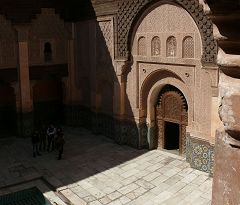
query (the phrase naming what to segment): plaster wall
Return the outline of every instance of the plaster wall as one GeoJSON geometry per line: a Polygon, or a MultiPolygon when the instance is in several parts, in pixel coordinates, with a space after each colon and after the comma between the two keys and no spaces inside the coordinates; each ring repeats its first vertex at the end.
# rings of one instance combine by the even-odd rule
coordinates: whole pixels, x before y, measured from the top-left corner
{"type": "Polygon", "coordinates": [[[34,65],[55,64],[60,64],[67,63],[68,60],[67,55],[68,49],[67,44],[68,46],[68,40],[71,36],[71,30],[69,26],[56,14],[54,9],[48,8],[44,8],[41,10],[41,14],[38,14],[35,19],[33,19],[30,25],[29,32],[29,62],[30,66],[34,65]],[[48,41],[51,45],[52,53],[52,61],[46,63],[44,59],[44,46],[48,41]]]}
{"type": "Polygon", "coordinates": [[[100,17],[96,20],[92,20],[80,22],[76,23],[76,60],[77,58],[76,76],[75,78],[77,87],[81,90],[81,104],[85,106],[91,106],[91,109],[99,112],[112,115],[113,111],[114,89],[114,81],[116,80],[116,76],[114,66],[114,34],[113,19],[112,15],[107,17],[100,17]]]}
{"type": "Polygon", "coordinates": [[[0,69],[3,68],[15,68],[17,67],[18,51],[17,38],[17,34],[12,25],[10,21],[6,20],[6,18],[2,15],[0,15],[0,69]]]}
{"type": "Polygon", "coordinates": [[[222,124],[222,123],[219,116],[219,111],[218,111],[220,103],[219,102],[219,98],[217,97],[213,97],[212,100],[212,104],[211,121],[211,134],[210,143],[213,144],[215,143],[216,130],[223,125],[222,124]]]}
{"type": "Polygon", "coordinates": [[[93,22],[89,21],[83,21],[85,22],[80,22],[76,23],[76,32],[75,36],[76,40],[76,64],[75,75],[74,79],[76,88],[79,90],[79,96],[78,98],[81,105],[87,106],[91,106],[91,85],[90,81],[91,63],[90,63],[92,56],[90,57],[89,52],[90,54],[90,48],[89,44],[91,40],[90,40],[93,34],[93,33],[89,32],[91,31],[93,22]]]}

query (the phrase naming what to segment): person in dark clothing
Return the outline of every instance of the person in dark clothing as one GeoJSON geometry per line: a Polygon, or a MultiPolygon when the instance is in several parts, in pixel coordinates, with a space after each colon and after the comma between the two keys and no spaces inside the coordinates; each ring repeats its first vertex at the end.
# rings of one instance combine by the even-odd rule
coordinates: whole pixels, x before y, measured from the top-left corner
{"type": "Polygon", "coordinates": [[[47,147],[45,146],[47,145],[46,142],[47,130],[45,125],[42,125],[42,127],[40,131],[40,141],[39,150],[42,151],[42,150],[45,151],[47,147]]]}
{"type": "Polygon", "coordinates": [[[33,153],[33,157],[36,157],[38,154],[40,157],[41,154],[39,152],[39,145],[40,141],[39,132],[38,131],[34,131],[33,135],[32,136],[33,153]]]}
{"type": "Polygon", "coordinates": [[[48,152],[50,152],[50,148],[52,152],[54,149],[54,138],[56,134],[56,129],[52,124],[48,127],[47,131],[48,145],[48,152]]]}
{"type": "Polygon", "coordinates": [[[56,147],[58,151],[58,160],[61,160],[62,159],[63,149],[64,143],[65,145],[64,135],[61,129],[58,129],[57,133],[56,142],[56,147]]]}

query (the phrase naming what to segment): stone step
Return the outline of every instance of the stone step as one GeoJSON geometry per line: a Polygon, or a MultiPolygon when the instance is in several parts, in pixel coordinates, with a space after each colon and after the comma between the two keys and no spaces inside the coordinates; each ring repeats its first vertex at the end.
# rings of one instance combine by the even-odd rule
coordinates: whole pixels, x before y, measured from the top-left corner
{"type": "Polygon", "coordinates": [[[69,205],[87,205],[87,201],[86,203],[83,199],[80,198],[73,192],[69,189],[67,188],[68,189],[60,190],[59,189],[58,194],[65,203],[69,205]]]}
{"type": "Polygon", "coordinates": [[[69,202],[63,199],[62,198],[57,192],[49,192],[44,194],[46,198],[50,201],[51,204],[56,205],[70,205],[70,203],[67,203],[69,202]]]}

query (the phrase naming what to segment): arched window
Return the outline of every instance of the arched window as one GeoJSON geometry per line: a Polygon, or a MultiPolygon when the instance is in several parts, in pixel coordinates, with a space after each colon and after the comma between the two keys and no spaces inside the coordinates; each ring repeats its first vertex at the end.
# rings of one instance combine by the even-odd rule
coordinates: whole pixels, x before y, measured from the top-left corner
{"type": "Polygon", "coordinates": [[[183,41],[183,58],[194,58],[194,42],[192,37],[190,36],[186,37],[185,37],[183,41]]]}
{"type": "Polygon", "coordinates": [[[166,52],[167,57],[176,57],[177,51],[177,45],[176,38],[173,36],[169,37],[167,40],[167,45],[166,43],[167,47],[167,54],[166,52]]]}
{"type": "Polygon", "coordinates": [[[156,36],[156,38],[155,36],[152,40],[151,47],[151,55],[154,56],[159,56],[161,51],[161,45],[160,38],[156,36]]]}
{"type": "Polygon", "coordinates": [[[52,48],[51,43],[47,42],[44,44],[44,58],[45,62],[51,62],[52,60],[52,48]]]}
{"type": "Polygon", "coordinates": [[[142,56],[146,56],[147,52],[146,44],[146,40],[145,37],[140,37],[138,41],[138,55],[142,56]]]}

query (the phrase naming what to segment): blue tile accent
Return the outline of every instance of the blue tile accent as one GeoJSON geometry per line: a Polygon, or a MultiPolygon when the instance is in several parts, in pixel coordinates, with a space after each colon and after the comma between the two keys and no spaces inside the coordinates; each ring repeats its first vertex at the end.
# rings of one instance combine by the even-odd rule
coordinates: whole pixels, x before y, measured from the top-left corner
{"type": "Polygon", "coordinates": [[[188,134],[187,133],[186,142],[186,158],[187,162],[189,162],[192,168],[209,173],[209,174],[211,177],[213,173],[213,169],[214,151],[214,147],[208,143],[204,141],[202,141],[193,137],[188,134]]]}

